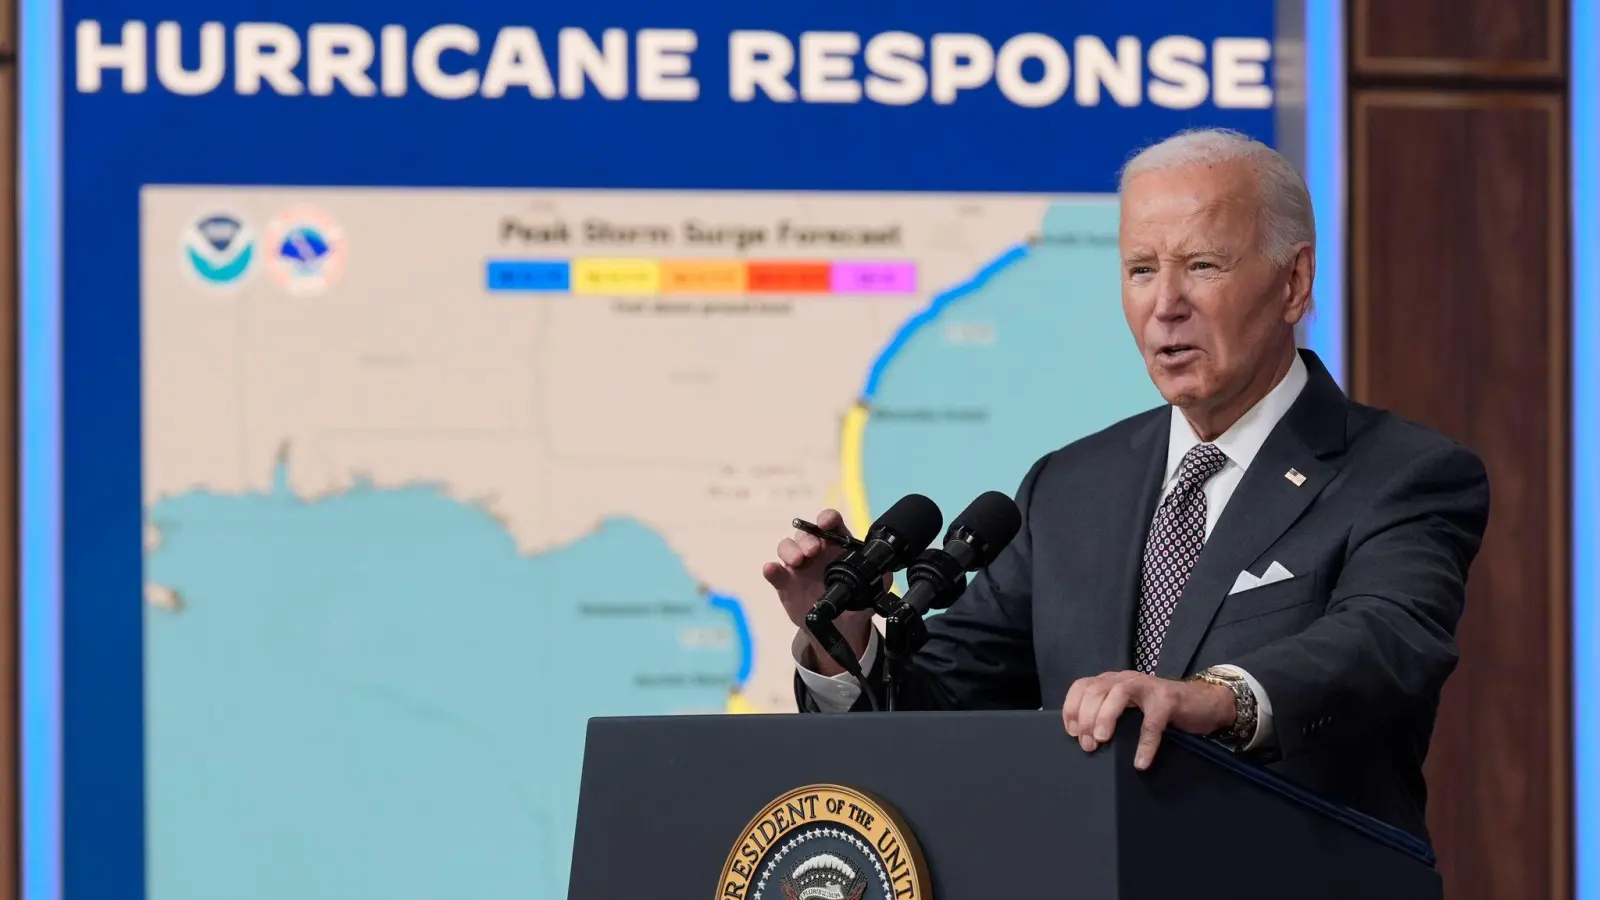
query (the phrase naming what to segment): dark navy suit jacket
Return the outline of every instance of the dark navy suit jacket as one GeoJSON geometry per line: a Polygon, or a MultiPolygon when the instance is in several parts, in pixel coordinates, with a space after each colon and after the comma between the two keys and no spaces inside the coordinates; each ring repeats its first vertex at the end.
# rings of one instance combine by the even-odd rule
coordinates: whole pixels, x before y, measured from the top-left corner
{"type": "MultiPolygon", "coordinates": [[[[1261,684],[1273,708],[1275,739],[1260,761],[1323,796],[1426,838],[1424,766],[1443,684],[1458,662],[1454,634],[1463,611],[1466,578],[1486,527],[1490,497],[1485,469],[1474,452],[1421,426],[1347,399],[1312,352],[1300,351],[1309,371],[1307,385],[1268,438],[1217,520],[1181,596],[1164,642],[1156,675],[1180,679],[1216,663],[1240,665],[1261,684]],[[1295,577],[1229,595],[1242,569],[1259,576],[1276,560],[1295,577]],[[1299,485],[1284,476],[1291,468],[1306,476],[1299,485]]],[[[901,709],[1058,709],[1075,679],[1131,668],[1142,553],[1166,465],[1171,410],[1164,406],[1130,418],[1044,456],[1029,470],[1016,495],[1025,523],[1016,538],[949,611],[928,620],[930,639],[907,663],[898,698],[901,709]]],[[[803,711],[817,708],[797,677],[797,699],[803,711]]]]}

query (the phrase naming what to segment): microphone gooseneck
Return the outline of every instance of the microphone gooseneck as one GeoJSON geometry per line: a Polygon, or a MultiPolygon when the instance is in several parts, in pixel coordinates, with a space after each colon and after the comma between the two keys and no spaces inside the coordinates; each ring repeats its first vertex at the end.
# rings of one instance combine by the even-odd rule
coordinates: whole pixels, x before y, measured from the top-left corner
{"type": "Polygon", "coordinates": [[[830,657],[860,682],[873,709],[879,708],[876,695],[862,672],[854,650],[834,625],[834,620],[845,611],[872,609],[882,591],[883,576],[906,567],[919,551],[931,542],[942,524],[942,514],[932,500],[920,494],[910,494],[898,501],[872,524],[861,547],[847,552],[825,570],[825,595],[815,604],[806,617],[806,628],[830,657]]]}
{"type": "Polygon", "coordinates": [[[884,639],[885,675],[889,710],[895,707],[897,671],[902,660],[916,651],[928,638],[924,616],[929,610],[947,608],[961,596],[967,585],[967,573],[977,571],[993,563],[1019,532],[1022,522],[1020,510],[1012,499],[1003,493],[991,491],[979,496],[957,517],[946,534],[943,548],[928,548],[917,555],[907,570],[908,590],[903,598],[885,593],[877,600],[876,609],[887,620],[884,639]]]}
{"type": "Polygon", "coordinates": [[[907,574],[909,589],[901,601],[914,609],[919,616],[933,609],[947,608],[961,596],[966,586],[966,573],[977,571],[991,564],[1014,538],[1021,526],[1020,510],[1011,498],[997,491],[990,491],[979,496],[957,517],[946,534],[943,548],[930,548],[919,554],[909,567],[907,574]]]}
{"type": "Polygon", "coordinates": [[[906,567],[920,551],[931,543],[943,522],[942,514],[932,500],[920,494],[909,494],[898,501],[873,523],[862,546],[845,554],[827,567],[825,574],[825,592],[812,612],[830,620],[844,611],[871,609],[881,591],[881,582],[884,576],[906,567]]]}

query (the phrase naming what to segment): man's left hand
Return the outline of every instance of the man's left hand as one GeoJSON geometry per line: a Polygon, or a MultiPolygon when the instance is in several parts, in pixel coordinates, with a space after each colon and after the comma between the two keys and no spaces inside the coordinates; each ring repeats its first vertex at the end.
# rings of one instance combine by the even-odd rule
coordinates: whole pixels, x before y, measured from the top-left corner
{"type": "Polygon", "coordinates": [[[1169,726],[1191,734],[1210,734],[1233,725],[1236,713],[1235,695],[1226,687],[1199,681],[1175,681],[1131,671],[1119,671],[1077,680],[1070,688],[1063,707],[1063,717],[1067,732],[1078,740],[1084,751],[1091,752],[1111,738],[1120,714],[1130,706],[1143,710],[1144,718],[1135,755],[1135,768],[1145,770],[1152,762],[1164,729],[1169,726]]]}

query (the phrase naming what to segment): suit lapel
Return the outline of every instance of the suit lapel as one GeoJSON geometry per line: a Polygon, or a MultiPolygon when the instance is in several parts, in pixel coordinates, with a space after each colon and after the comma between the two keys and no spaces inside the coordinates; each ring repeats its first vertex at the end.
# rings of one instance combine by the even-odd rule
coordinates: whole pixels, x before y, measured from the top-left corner
{"type": "Polygon", "coordinates": [[[1241,571],[1255,561],[1297,521],[1339,470],[1326,459],[1342,452],[1345,443],[1344,428],[1347,400],[1313,353],[1302,351],[1308,370],[1308,381],[1299,398],[1270,434],[1234,492],[1206,542],[1178,602],[1163,642],[1155,674],[1167,678],[1181,678],[1186,672],[1215,615],[1241,571]],[[1302,482],[1288,477],[1291,470],[1304,478],[1302,482]]]}
{"type": "Polygon", "coordinates": [[[1171,419],[1170,411],[1165,408],[1131,440],[1130,457],[1136,467],[1130,476],[1137,490],[1129,502],[1113,504],[1105,513],[1105,533],[1113,539],[1108,544],[1122,554],[1116,561],[1121,563],[1110,586],[1118,609],[1115,637],[1116,657],[1124,668],[1131,668],[1134,618],[1140,601],[1140,580],[1146,536],[1155,511],[1165,470],[1171,419]]]}

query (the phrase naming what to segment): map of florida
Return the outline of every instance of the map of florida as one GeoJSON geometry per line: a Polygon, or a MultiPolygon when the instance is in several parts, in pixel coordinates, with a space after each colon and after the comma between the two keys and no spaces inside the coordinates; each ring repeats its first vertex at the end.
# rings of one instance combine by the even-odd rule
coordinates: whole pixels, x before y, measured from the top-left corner
{"type": "MultiPolygon", "coordinates": [[[[745,629],[739,709],[792,709],[789,625],[758,572],[792,517],[839,505],[859,530],[871,516],[859,449],[875,385],[895,352],[942,309],[1019,259],[1050,208],[1048,198],[1025,196],[608,191],[452,191],[151,187],[142,195],[146,507],[198,490],[214,495],[270,494],[278,477],[293,496],[311,502],[357,489],[429,486],[492,517],[524,555],[549,554],[595,533],[608,521],[624,516],[660,535],[703,591],[745,629]],[[196,280],[171,248],[196,219],[225,210],[260,235],[282,211],[310,205],[339,227],[342,276],[315,293],[289,291],[257,270],[224,289],[196,280]]],[[[171,606],[173,591],[153,577],[149,596],[171,606]]],[[[161,542],[159,520],[146,540],[161,542]]]]}

